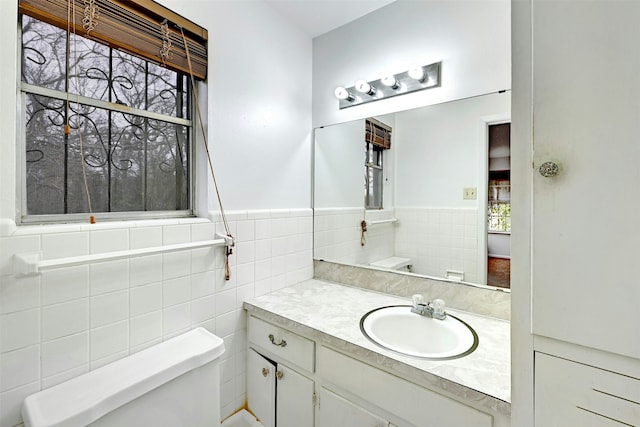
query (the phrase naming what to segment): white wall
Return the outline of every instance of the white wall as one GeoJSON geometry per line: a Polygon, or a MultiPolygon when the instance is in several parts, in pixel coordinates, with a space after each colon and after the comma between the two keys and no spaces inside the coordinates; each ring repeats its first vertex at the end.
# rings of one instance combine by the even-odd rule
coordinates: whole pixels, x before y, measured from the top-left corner
{"type": "Polygon", "coordinates": [[[159,1],[209,30],[210,65],[208,79],[208,121],[209,139],[225,209],[282,209],[310,207],[311,178],[309,173],[311,154],[311,124],[309,110],[311,106],[310,76],[311,72],[311,40],[283,18],[273,9],[260,0],[236,1],[176,0],[159,1]]]}
{"type": "MultiPolygon", "coordinates": [[[[27,395],[97,367],[201,324],[224,339],[227,350],[222,361],[222,416],[228,415],[245,403],[245,329],[242,300],[312,277],[312,221],[310,208],[311,40],[261,1],[160,1],[209,30],[210,65],[206,89],[208,97],[208,134],[223,199],[238,244],[232,259],[232,281],[223,281],[221,265],[222,249],[189,251],[181,253],[63,269],[31,278],[14,276],[11,262],[14,254],[42,251],[46,257],[83,254],[211,238],[215,228],[221,226],[206,219],[210,210],[217,211],[217,202],[206,191],[206,169],[198,171],[199,214],[206,218],[191,220],[145,221],[53,226],[15,226],[16,186],[17,78],[16,41],[17,0],[2,0],[0,39],[3,55],[0,84],[0,124],[3,130],[0,170],[0,427],[18,424],[21,401],[27,395]]],[[[205,166],[201,156],[198,167],[205,166]]]]}
{"type": "MultiPolygon", "coordinates": [[[[363,208],[364,204],[365,172],[365,120],[361,119],[335,125],[314,129],[314,208],[363,208]]],[[[383,155],[383,208],[392,209],[395,203],[394,193],[395,179],[395,162],[396,140],[395,133],[392,132],[390,149],[384,150],[383,155]]],[[[394,129],[395,123],[395,113],[374,118],[394,129]]]]}
{"type": "Polygon", "coordinates": [[[313,126],[317,127],[471,96],[511,88],[510,65],[510,2],[506,0],[484,1],[419,1],[399,0],[364,17],[319,37],[313,39],[313,126]],[[384,73],[405,71],[411,62],[424,65],[442,60],[442,87],[339,110],[333,90],[338,86],[351,87],[357,79],[376,80],[384,73]]]}
{"type": "Polygon", "coordinates": [[[349,207],[363,209],[365,178],[365,144],[364,140],[365,128],[364,119],[338,125],[315,129],[314,143],[314,208],[344,208],[349,207]]]}
{"type": "Polygon", "coordinates": [[[486,121],[499,117],[508,118],[510,114],[510,92],[502,94],[493,94],[406,111],[396,115],[395,137],[397,141],[396,160],[396,207],[478,207],[483,205],[483,200],[479,198],[475,200],[463,200],[463,188],[486,186],[487,182],[479,182],[486,167],[487,150],[486,131],[486,121]]]}

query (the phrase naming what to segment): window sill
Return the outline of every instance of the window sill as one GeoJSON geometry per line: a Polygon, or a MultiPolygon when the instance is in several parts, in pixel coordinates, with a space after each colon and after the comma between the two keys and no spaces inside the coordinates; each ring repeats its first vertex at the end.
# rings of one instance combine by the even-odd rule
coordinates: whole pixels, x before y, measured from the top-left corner
{"type": "Polygon", "coordinates": [[[509,235],[511,235],[511,232],[509,231],[496,231],[490,230],[486,233],[491,234],[509,235]]]}

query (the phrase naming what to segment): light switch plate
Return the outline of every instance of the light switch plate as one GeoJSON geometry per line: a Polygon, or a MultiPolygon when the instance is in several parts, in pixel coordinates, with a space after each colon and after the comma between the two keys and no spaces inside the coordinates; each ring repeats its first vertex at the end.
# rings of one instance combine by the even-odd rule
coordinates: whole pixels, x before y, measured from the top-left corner
{"type": "Polygon", "coordinates": [[[477,198],[477,188],[473,187],[468,187],[463,189],[463,199],[466,200],[476,200],[477,198]]]}

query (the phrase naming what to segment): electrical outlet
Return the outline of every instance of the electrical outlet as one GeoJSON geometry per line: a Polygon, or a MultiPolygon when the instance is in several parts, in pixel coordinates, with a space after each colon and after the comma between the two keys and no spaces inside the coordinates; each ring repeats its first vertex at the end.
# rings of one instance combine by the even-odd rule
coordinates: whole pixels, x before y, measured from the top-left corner
{"type": "Polygon", "coordinates": [[[467,187],[469,188],[464,188],[463,193],[463,199],[466,200],[476,200],[477,198],[477,188],[473,187],[467,187]]]}

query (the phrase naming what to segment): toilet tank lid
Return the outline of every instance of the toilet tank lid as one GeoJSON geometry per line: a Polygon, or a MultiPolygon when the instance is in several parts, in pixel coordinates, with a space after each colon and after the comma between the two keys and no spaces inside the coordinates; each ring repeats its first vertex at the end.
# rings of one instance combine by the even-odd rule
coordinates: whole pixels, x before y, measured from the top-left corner
{"type": "Polygon", "coordinates": [[[391,257],[384,259],[370,263],[371,266],[382,268],[393,269],[398,269],[404,267],[411,264],[411,259],[407,258],[399,257],[391,257]]]}
{"type": "Polygon", "coordinates": [[[203,328],[197,328],[119,360],[27,397],[21,410],[26,427],[83,426],[88,425],[106,414],[185,373],[204,365],[220,357],[225,351],[223,340],[203,328]]]}

